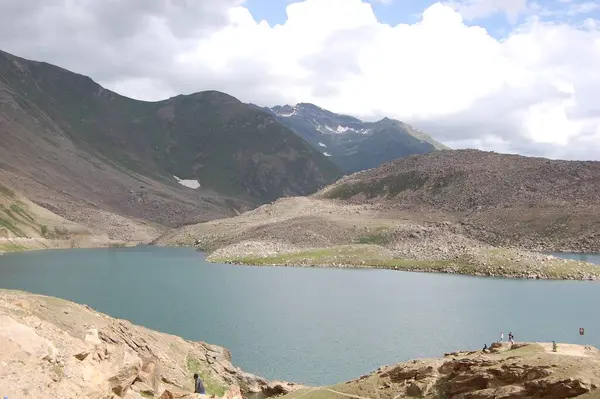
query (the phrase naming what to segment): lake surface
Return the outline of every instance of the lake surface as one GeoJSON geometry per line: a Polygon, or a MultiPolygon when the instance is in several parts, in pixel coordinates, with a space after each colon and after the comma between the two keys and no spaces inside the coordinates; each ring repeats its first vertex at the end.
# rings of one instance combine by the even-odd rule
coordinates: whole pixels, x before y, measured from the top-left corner
{"type": "Polygon", "coordinates": [[[552,255],[563,258],[584,261],[600,265],[600,254],[575,253],[565,252],[559,253],[552,253],[552,255]]]}
{"type": "Polygon", "coordinates": [[[100,311],[158,330],[227,347],[231,350],[234,363],[246,370],[272,379],[276,378],[314,385],[329,384],[355,378],[380,366],[419,357],[437,357],[446,352],[461,349],[479,349],[497,339],[502,330],[506,337],[511,330],[518,341],[558,341],[590,344],[600,347],[600,320],[597,307],[600,302],[600,283],[572,281],[536,281],[373,270],[272,267],[251,267],[208,264],[202,254],[189,249],[139,247],[127,249],[98,249],[42,251],[0,256],[0,288],[9,288],[56,296],[87,304],[100,311]],[[586,328],[586,336],[578,335],[578,327],[586,328]]]}

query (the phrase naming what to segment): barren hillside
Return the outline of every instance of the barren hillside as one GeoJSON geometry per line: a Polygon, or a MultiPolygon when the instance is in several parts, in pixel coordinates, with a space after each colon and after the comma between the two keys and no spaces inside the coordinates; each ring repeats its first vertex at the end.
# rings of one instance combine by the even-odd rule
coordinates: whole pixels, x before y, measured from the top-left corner
{"type": "Polygon", "coordinates": [[[401,159],[377,168],[348,176],[310,197],[282,199],[236,217],[188,226],[164,234],[156,242],[162,245],[193,245],[210,253],[209,259],[218,262],[264,265],[289,265],[392,268],[400,270],[431,271],[489,276],[573,279],[600,279],[600,268],[587,263],[561,260],[539,252],[548,251],[577,251],[600,252],[600,163],[556,161],[470,150],[444,151],[401,159]]]}
{"type": "Polygon", "coordinates": [[[49,64],[30,61],[0,51],[0,183],[47,209],[74,222],[115,235],[126,225],[152,224],[158,229],[230,216],[281,196],[310,194],[339,176],[339,170],[325,157],[277,121],[274,116],[220,92],[204,92],[151,103],[126,98],[103,88],[89,78],[49,64]],[[180,184],[177,179],[189,181],[188,187],[180,184]]]}
{"type": "Polygon", "coordinates": [[[383,165],[377,168],[347,176],[316,194],[316,198],[338,199],[355,204],[379,204],[385,208],[418,211],[427,211],[433,209],[458,216],[469,235],[495,245],[507,246],[512,245],[535,249],[558,250],[572,249],[591,252],[600,252],[600,168],[600,162],[562,161],[472,150],[442,151],[400,159],[383,165]]]}

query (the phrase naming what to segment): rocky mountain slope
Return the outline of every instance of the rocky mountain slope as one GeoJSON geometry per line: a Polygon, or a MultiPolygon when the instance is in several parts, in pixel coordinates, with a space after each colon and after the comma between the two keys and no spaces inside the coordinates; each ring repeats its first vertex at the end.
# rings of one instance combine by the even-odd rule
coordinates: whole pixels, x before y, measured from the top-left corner
{"type": "MultiPolygon", "coordinates": [[[[84,246],[88,247],[118,245],[125,245],[124,242],[110,239],[107,234],[94,234],[88,227],[72,222],[37,205],[21,195],[0,184],[0,253],[36,249],[74,247],[84,246]]],[[[146,233],[145,240],[149,240],[160,232],[147,225],[145,231],[139,225],[138,238],[146,233]]]]}
{"type": "Polygon", "coordinates": [[[282,199],[233,218],[186,226],[163,235],[155,242],[165,245],[193,245],[210,253],[209,261],[258,265],[291,265],[389,268],[398,270],[429,271],[475,275],[553,279],[600,279],[600,268],[588,263],[558,259],[540,252],[567,251],[600,252],[600,162],[556,161],[471,150],[442,151],[400,159],[370,170],[347,176],[310,197],[282,199]]]}
{"type": "Polygon", "coordinates": [[[268,108],[278,119],[282,123],[310,143],[334,162],[346,173],[350,173],[375,167],[392,160],[414,154],[421,154],[447,148],[430,137],[407,124],[387,118],[381,120],[377,122],[364,122],[351,116],[336,114],[308,103],[300,103],[293,107],[288,105],[268,108]]]}
{"type": "Polygon", "coordinates": [[[18,399],[82,398],[97,399],[198,398],[193,393],[193,374],[198,373],[202,379],[208,394],[229,399],[241,399],[243,394],[259,393],[266,397],[289,392],[300,387],[286,382],[271,382],[244,372],[231,364],[231,354],[224,348],[202,342],[191,342],[178,337],[153,331],[97,312],[85,305],[81,305],[56,298],[14,291],[0,290],[0,396],[18,399]]]}
{"type": "Polygon", "coordinates": [[[271,115],[219,92],[204,92],[151,103],[126,98],[103,88],[89,78],[49,64],[30,61],[0,51],[0,181],[3,185],[62,217],[115,237],[135,240],[138,232],[150,224],[150,230],[230,216],[281,196],[310,194],[339,176],[340,170],[325,157],[281,124],[271,115]]]}
{"type": "Polygon", "coordinates": [[[386,208],[402,209],[425,212],[434,209],[458,217],[468,236],[499,246],[516,246],[539,250],[573,250],[600,253],[600,162],[562,161],[470,150],[436,152],[420,156],[407,157],[385,164],[378,168],[348,176],[319,192],[314,197],[341,200],[356,204],[378,204],[386,208]]]}
{"type": "Polygon", "coordinates": [[[463,226],[457,216],[432,210],[426,212],[397,210],[378,204],[347,204],[334,200],[307,198],[285,198],[232,218],[217,220],[173,230],[155,240],[158,245],[194,246],[209,253],[208,260],[218,263],[257,265],[324,266],[333,267],[368,267],[410,271],[455,273],[471,275],[545,279],[600,279],[600,267],[588,263],[561,259],[520,249],[496,247],[469,235],[470,231],[463,226]]]}
{"type": "Polygon", "coordinates": [[[515,343],[514,345],[494,343],[489,351],[458,352],[450,353],[439,359],[420,359],[394,365],[381,367],[375,372],[345,383],[327,387],[304,388],[284,396],[283,399],[343,399],[347,398],[362,399],[438,398],[457,399],[503,399],[536,398],[560,399],[573,397],[590,399],[600,397],[600,352],[595,347],[564,344],[558,344],[556,352],[552,352],[552,343],[515,343]]]}

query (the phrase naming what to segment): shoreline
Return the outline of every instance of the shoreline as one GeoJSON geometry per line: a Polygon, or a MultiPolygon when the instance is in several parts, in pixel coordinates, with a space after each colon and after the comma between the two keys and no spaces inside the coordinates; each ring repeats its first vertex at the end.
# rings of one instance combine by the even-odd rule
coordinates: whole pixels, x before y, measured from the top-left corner
{"type": "Polygon", "coordinates": [[[417,273],[445,274],[471,277],[488,278],[502,278],[509,279],[532,280],[563,281],[584,281],[593,282],[600,281],[600,277],[586,278],[563,278],[541,277],[535,277],[494,274],[475,273],[471,274],[462,273],[452,270],[438,270],[414,268],[404,268],[384,266],[351,265],[339,264],[305,264],[301,265],[297,264],[265,264],[259,265],[234,261],[224,261],[216,260],[208,262],[215,264],[225,264],[235,266],[260,267],[287,267],[310,268],[350,269],[373,270],[386,270],[402,272],[417,273]]]}
{"type": "MultiPolygon", "coordinates": [[[[396,258],[385,252],[385,248],[370,244],[357,244],[318,248],[272,251],[258,251],[254,248],[244,251],[238,246],[228,246],[209,252],[194,246],[186,246],[204,252],[206,261],[215,264],[243,265],[248,266],[332,268],[374,269],[421,273],[433,273],[479,277],[537,280],[600,281],[600,266],[589,262],[557,257],[553,255],[524,251],[517,251],[505,248],[496,248],[492,251],[466,254],[452,259],[430,259],[396,258]],[[518,253],[530,255],[529,259],[525,256],[525,265],[518,265],[519,260],[510,256],[523,256],[518,253]],[[543,262],[543,266],[531,267],[532,260],[543,262]]],[[[62,249],[127,248],[139,245],[152,245],[160,247],[184,247],[184,246],[158,245],[152,243],[97,240],[53,240],[30,238],[0,239],[0,256],[4,254],[43,250],[62,249]],[[3,251],[2,242],[16,246],[15,250],[3,251]],[[22,245],[33,242],[32,246],[22,245]]],[[[582,253],[570,251],[555,251],[555,253],[582,253]]],[[[258,243],[251,243],[253,247],[258,243]]]]}
{"type": "Polygon", "coordinates": [[[480,277],[508,278],[534,280],[561,280],[600,281],[600,266],[592,263],[525,251],[498,248],[473,251],[464,253],[453,258],[439,259],[398,258],[381,246],[367,244],[334,246],[333,247],[272,251],[266,250],[260,251],[256,248],[262,243],[254,242],[220,248],[206,255],[206,261],[213,263],[253,266],[285,266],[308,267],[351,268],[389,270],[410,272],[452,274],[480,277]]]}
{"type": "Polygon", "coordinates": [[[0,289],[0,316],[4,324],[4,331],[0,331],[0,354],[10,368],[0,369],[5,395],[20,397],[71,397],[74,391],[80,396],[107,397],[117,389],[124,397],[145,397],[149,398],[192,397],[194,372],[200,374],[208,393],[218,398],[237,399],[263,397],[324,399],[344,397],[367,399],[399,397],[438,397],[442,394],[472,393],[483,399],[492,399],[501,393],[520,393],[519,397],[573,397],[589,393],[593,395],[600,385],[600,351],[592,345],[558,342],[556,350],[551,342],[494,342],[485,350],[456,350],[433,357],[411,357],[396,363],[387,363],[373,371],[350,380],[327,385],[312,386],[279,380],[270,380],[244,371],[234,364],[229,349],[202,341],[190,341],[172,334],[155,330],[104,314],[89,306],[54,297],[17,290],[0,289]],[[19,378],[34,368],[36,372],[27,379],[19,378]]]}
{"type": "Polygon", "coordinates": [[[4,254],[17,253],[43,250],[66,249],[81,249],[104,248],[109,248],[132,247],[141,244],[141,242],[131,242],[119,240],[107,240],[103,238],[93,238],[93,237],[66,239],[61,240],[40,238],[26,238],[20,237],[18,238],[0,238],[0,256],[4,254]]]}

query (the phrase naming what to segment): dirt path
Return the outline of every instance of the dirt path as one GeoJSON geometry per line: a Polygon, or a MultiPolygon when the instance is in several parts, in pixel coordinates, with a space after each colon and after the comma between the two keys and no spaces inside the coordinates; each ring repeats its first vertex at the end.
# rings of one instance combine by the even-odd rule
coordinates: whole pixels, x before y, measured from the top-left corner
{"type": "Polygon", "coordinates": [[[345,393],[331,389],[328,388],[323,390],[326,391],[337,394],[343,396],[358,399],[372,399],[374,398],[360,396],[351,394],[345,393]]]}
{"type": "Polygon", "coordinates": [[[557,352],[554,352],[552,348],[552,343],[543,343],[537,342],[547,353],[564,355],[566,356],[585,357],[589,357],[592,355],[592,351],[587,349],[587,347],[579,345],[569,344],[557,343],[557,352]]]}

